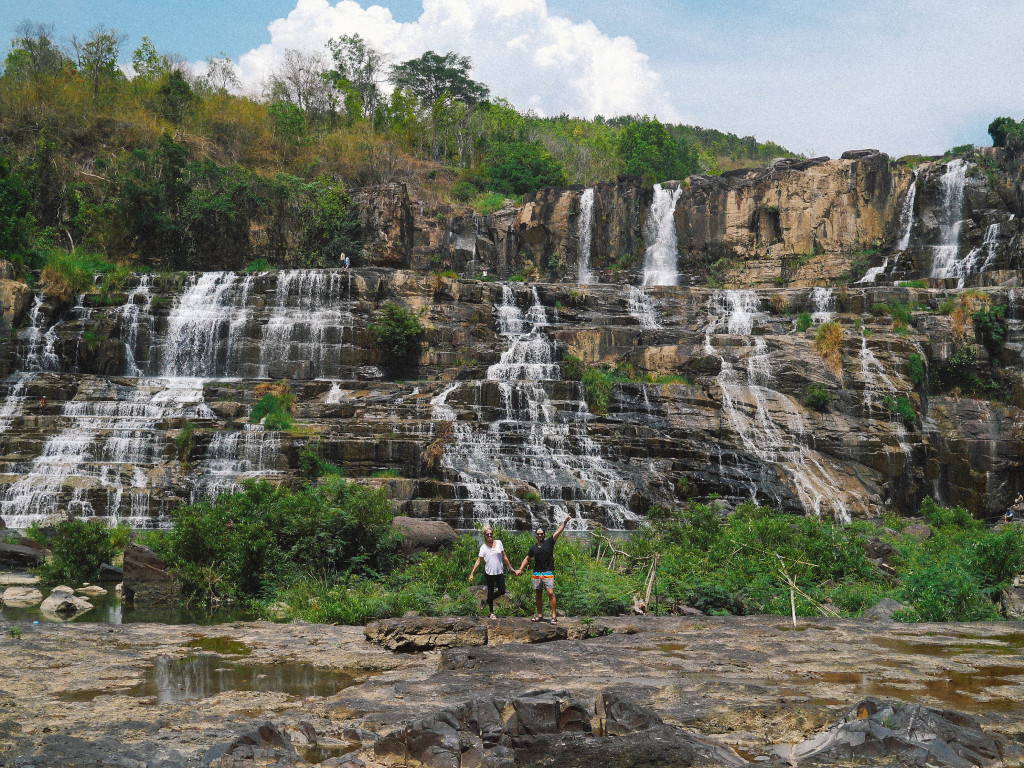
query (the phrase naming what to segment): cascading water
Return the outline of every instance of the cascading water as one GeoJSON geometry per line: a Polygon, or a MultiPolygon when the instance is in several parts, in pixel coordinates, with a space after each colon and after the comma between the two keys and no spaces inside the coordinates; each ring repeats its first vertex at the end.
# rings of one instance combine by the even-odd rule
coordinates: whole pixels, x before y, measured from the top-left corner
{"type": "Polygon", "coordinates": [[[647,286],[670,286],[678,284],[678,245],[675,221],[675,209],[683,190],[681,186],[673,190],[664,188],[659,184],[655,184],[653,201],[648,216],[645,228],[645,236],[647,244],[642,285],[647,286]]]}
{"type": "MultiPolygon", "coordinates": [[[[906,195],[901,209],[900,220],[901,234],[896,246],[894,267],[903,253],[909,248],[914,224],[914,210],[917,188],[917,170],[915,170],[913,181],[906,195]]],[[[889,256],[887,255],[880,266],[870,268],[857,283],[875,283],[879,275],[884,275],[889,265],[889,256]]]]}
{"type": "MultiPolygon", "coordinates": [[[[975,272],[981,273],[985,272],[996,258],[1001,226],[1000,221],[988,225],[981,245],[971,250],[964,260],[964,268],[965,274],[971,274],[975,272]],[[980,260],[982,265],[977,267],[980,260]],[[981,260],[984,255],[984,261],[981,260]]],[[[964,278],[960,279],[959,287],[963,287],[964,278]]]]}
{"type": "Polygon", "coordinates": [[[554,346],[543,330],[548,324],[547,315],[535,288],[531,293],[532,303],[525,315],[518,307],[513,290],[505,284],[498,310],[499,332],[509,342],[499,361],[488,368],[487,381],[464,385],[451,385],[432,400],[435,436],[442,428],[449,432],[440,465],[457,475],[466,495],[462,498],[465,522],[484,519],[511,524],[517,511],[533,515],[533,510],[517,500],[510,488],[530,486],[553,511],[530,522],[544,524],[561,519],[571,506],[579,513],[579,527],[588,519],[599,518],[607,528],[627,528],[637,519],[620,500],[627,497],[629,488],[611,463],[601,455],[600,446],[587,435],[586,423],[590,415],[581,397],[561,402],[552,399],[547,389],[560,387],[560,366],[554,362],[554,346]],[[472,390],[471,405],[482,421],[486,416],[482,391],[496,385],[499,398],[498,418],[491,421],[485,430],[474,430],[469,423],[458,419],[449,402],[459,389],[472,390]]]}
{"type": "Polygon", "coordinates": [[[195,502],[206,496],[214,497],[222,493],[241,489],[243,480],[264,478],[279,474],[279,464],[282,458],[280,434],[259,424],[247,424],[240,430],[218,432],[214,435],[191,481],[190,501],[195,502]]]}
{"type": "Polygon", "coordinates": [[[634,286],[627,286],[626,302],[631,316],[635,318],[640,326],[645,329],[659,329],[663,327],[658,317],[657,310],[651,297],[641,289],[634,286]]]}
{"type": "Polygon", "coordinates": [[[745,451],[761,463],[758,477],[748,477],[752,497],[767,490],[777,504],[781,500],[772,487],[779,477],[772,467],[782,470],[805,510],[820,515],[827,507],[838,520],[850,520],[844,499],[834,486],[834,479],[822,456],[799,442],[806,430],[799,410],[789,397],[769,388],[773,377],[769,348],[763,338],[753,338],[754,349],[747,359],[747,382],[743,383],[733,363],[717,350],[713,340],[723,322],[729,335],[751,336],[755,322],[761,317],[758,297],[752,290],[715,291],[709,302],[710,321],[705,332],[705,351],[721,360],[721,369],[716,381],[722,394],[723,412],[745,451]],[[779,416],[786,420],[786,432],[775,421],[779,416]]]}
{"type": "Polygon", "coordinates": [[[591,260],[593,216],[595,189],[591,187],[583,191],[580,200],[580,211],[577,219],[578,235],[578,284],[592,284],[596,282],[595,277],[591,269],[591,260]]]}
{"type": "Polygon", "coordinates": [[[813,310],[811,314],[812,321],[816,324],[829,322],[832,318],[832,310],[834,303],[833,290],[830,288],[817,287],[812,289],[810,297],[813,310]]]}
{"type": "Polygon", "coordinates": [[[34,374],[29,372],[20,372],[15,374],[8,390],[6,398],[0,408],[0,434],[7,432],[18,417],[22,415],[26,398],[25,391],[34,374]]]}
{"type": "Polygon", "coordinates": [[[946,171],[940,179],[940,187],[942,191],[942,207],[939,213],[940,242],[933,250],[931,278],[957,278],[961,287],[968,272],[969,265],[960,259],[960,250],[959,239],[962,222],[964,195],[968,165],[963,159],[957,158],[948,162],[946,171]]]}
{"type": "Polygon", "coordinates": [[[141,323],[146,323],[150,332],[152,328],[152,296],[150,292],[150,275],[142,274],[136,287],[129,292],[126,302],[120,309],[119,313],[122,329],[122,339],[126,348],[127,369],[128,375],[135,376],[145,375],[136,360],[138,338],[141,323]]]}

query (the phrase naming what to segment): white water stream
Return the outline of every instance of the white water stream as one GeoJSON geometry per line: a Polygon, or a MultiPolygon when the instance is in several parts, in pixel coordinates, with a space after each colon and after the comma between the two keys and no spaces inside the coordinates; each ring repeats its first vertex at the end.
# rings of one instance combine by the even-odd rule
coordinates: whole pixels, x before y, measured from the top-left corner
{"type": "Polygon", "coordinates": [[[594,284],[596,280],[591,268],[593,225],[593,216],[595,189],[591,187],[583,191],[580,200],[580,209],[577,222],[578,232],[578,272],[577,283],[582,284],[594,284]]]}

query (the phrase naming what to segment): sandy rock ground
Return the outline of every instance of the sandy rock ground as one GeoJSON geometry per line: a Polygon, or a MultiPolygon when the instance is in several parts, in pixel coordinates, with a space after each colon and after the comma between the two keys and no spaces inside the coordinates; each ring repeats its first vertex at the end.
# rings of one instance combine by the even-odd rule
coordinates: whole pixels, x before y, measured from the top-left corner
{"type": "MultiPolygon", "coordinates": [[[[600,619],[593,625],[567,620],[569,638],[598,630],[605,636],[531,644],[513,643],[394,654],[366,641],[363,628],[257,622],[204,627],[149,624],[20,624],[21,637],[12,637],[10,623],[0,622],[0,766],[28,765],[18,756],[37,753],[56,739],[110,740],[173,749],[198,766],[205,751],[268,719],[288,729],[307,721],[324,737],[346,743],[354,726],[380,733],[432,711],[483,696],[520,694],[537,689],[564,689],[590,702],[602,690],[621,691],[657,711],[667,723],[716,737],[750,758],[769,753],[768,745],[797,742],[829,727],[838,715],[867,695],[960,710],[977,718],[985,728],[1002,734],[1018,747],[1024,744],[1024,624],[1013,622],[914,625],[835,619],[800,620],[796,629],[781,616],[600,619]]],[[[501,619],[505,632],[527,634],[527,619],[501,619]]]]}

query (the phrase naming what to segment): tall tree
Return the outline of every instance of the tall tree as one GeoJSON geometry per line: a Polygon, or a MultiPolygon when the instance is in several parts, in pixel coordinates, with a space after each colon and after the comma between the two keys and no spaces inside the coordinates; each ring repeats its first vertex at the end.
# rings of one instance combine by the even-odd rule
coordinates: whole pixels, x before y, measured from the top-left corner
{"type": "Polygon", "coordinates": [[[284,60],[280,68],[272,77],[268,94],[272,100],[288,102],[300,108],[312,118],[321,117],[333,113],[336,102],[330,83],[325,76],[326,68],[323,56],[319,54],[309,54],[293,49],[285,50],[284,60]]]}
{"type": "Polygon", "coordinates": [[[238,90],[241,85],[234,62],[227,54],[222,51],[215,57],[210,57],[206,60],[207,66],[207,72],[200,82],[205,85],[211,90],[218,93],[225,94],[232,90],[238,90]]]}
{"type": "Polygon", "coordinates": [[[72,45],[77,55],[79,71],[91,82],[94,100],[98,97],[101,85],[104,81],[115,79],[120,75],[117,64],[121,48],[127,37],[115,28],[109,29],[101,25],[91,30],[88,39],[82,40],[76,36],[72,36],[72,45]]]}
{"type": "Polygon", "coordinates": [[[699,170],[699,161],[693,149],[683,140],[675,141],[663,124],[656,119],[644,116],[623,127],[618,143],[617,150],[624,174],[639,175],[659,180],[682,179],[699,170]]]}
{"type": "Polygon", "coordinates": [[[397,87],[406,89],[416,95],[428,109],[446,92],[454,99],[472,105],[487,99],[489,90],[487,86],[470,78],[471,58],[451,52],[441,55],[429,50],[419,57],[403,62],[393,67],[390,80],[397,87]]]}
{"type": "Polygon", "coordinates": [[[53,39],[53,26],[48,24],[36,24],[25,20],[15,30],[16,36],[11,42],[11,49],[4,62],[4,76],[18,78],[37,79],[44,75],[57,75],[69,60],[53,39]]]}
{"type": "Polygon", "coordinates": [[[169,62],[167,57],[159,54],[151,39],[147,36],[143,36],[139,47],[133,52],[132,59],[133,68],[137,77],[155,81],[169,71],[169,62]]]}
{"type": "Polygon", "coordinates": [[[362,103],[361,107],[362,115],[374,123],[379,101],[380,86],[384,79],[384,70],[387,65],[387,56],[373,47],[357,33],[329,39],[328,47],[335,65],[335,69],[325,73],[338,90],[345,94],[347,90],[346,85],[358,94],[362,103]]]}

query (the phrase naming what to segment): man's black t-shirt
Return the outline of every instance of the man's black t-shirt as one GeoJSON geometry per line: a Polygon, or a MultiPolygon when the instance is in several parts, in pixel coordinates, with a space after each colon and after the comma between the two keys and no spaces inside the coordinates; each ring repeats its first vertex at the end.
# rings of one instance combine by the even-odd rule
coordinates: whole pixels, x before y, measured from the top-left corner
{"type": "Polygon", "coordinates": [[[553,538],[547,538],[541,543],[532,545],[529,551],[529,555],[534,558],[534,563],[533,570],[540,573],[549,572],[553,572],[554,565],[553,552],[556,540],[553,538]]]}

